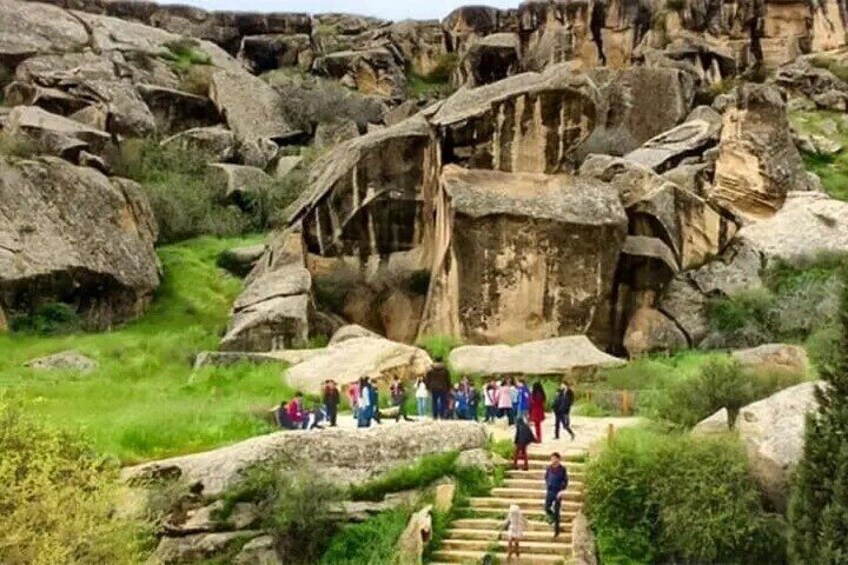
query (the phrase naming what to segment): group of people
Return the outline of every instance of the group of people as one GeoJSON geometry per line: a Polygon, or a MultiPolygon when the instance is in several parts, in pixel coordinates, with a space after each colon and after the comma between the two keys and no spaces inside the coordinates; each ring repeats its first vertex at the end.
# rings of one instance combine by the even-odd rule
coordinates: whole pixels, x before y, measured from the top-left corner
{"type": "Polygon", "coordinates": [[[274,418],[279,428],[290,430],[302,430],[323,429],[323,423],[328,422],[331,427],[337,426],[337,419],[340,400],[340,394],[338,384],[330,379],[322,384],[322,404],[306,410],[303,393],[297,391],[291,401],[283,401],[274,411],[274,418]]]}

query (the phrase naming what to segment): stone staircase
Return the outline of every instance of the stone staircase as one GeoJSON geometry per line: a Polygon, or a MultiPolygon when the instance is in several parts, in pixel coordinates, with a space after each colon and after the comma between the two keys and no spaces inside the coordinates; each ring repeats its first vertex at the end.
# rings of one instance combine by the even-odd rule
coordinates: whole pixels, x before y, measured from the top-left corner
{"type": "Polygon", "coordinates": [[[434,553],[431,565],[464,564],[478,564],[488,553],[494,556],[496,563],[506,563],[507,533],[503,528],[509,506],[518,503],[529,524],[521,545],[521,559],[512,561],[524,565],[551,565],[568,563],[571,555],[571,523],[583,506],[584,496],[584,453],[564,453],[564,462],[569,472],[569,486],[563,498],[561,516],[563,531],[557,538],[553,538],[552,526],[545,522],[544,503],[545,492],[544,475],[545,469],[549,463],[549,451],[544,451],[539,446],[529,454],[529,470],[507,470],[504,485],[492,489],[490,496],[470,499],[470,512],[473,517],[458,519],[451,524],[440,549],[434,553]]]}

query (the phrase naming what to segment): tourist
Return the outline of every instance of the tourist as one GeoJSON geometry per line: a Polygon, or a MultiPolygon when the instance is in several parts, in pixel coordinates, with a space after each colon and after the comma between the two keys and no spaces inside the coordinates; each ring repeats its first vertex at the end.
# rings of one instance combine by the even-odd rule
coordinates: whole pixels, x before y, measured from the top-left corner
{"type": "Polygon", "coordinates": [[[417,407],[417,411],[419,418],[424,418],[427,413],[427,402],[429,395],[426,384],[423,378],[419,377],[416,382],[415,393],[417,407]]]}
{"type": "Polygon", "coordinates": [[[518,469],[518,462],[519,458],[523,459],[525,471],[529,470],[529,465],[527,449],[528,445],[535,442],[535,438],[532,431],[523,418],[517,418],[515,421],[516,429],[514,443],[515,445],[513,459],[513,469],[518,469]]]}
{"type": "Polygon", "coordinates": [[[575,435],[570,425],[570,413],[574,396],[569,383],[563,383],[558,391],[553,403],[553,410],[555,418],[555,438],[559,440],[560,434],[560,425],[570,434],[572,441],[575,439],[575,435]]]}
{"type": "Polygon", "coordinates": [[[468,389],[461,385],[456,385],[454,388],[454,397],[455,415],[456,419],[463,420],[469,419],[469,414],[468,412],[469,408],[467,390],[468,389]]]}
{"type": "Polygon", "coordinates": [[[319,406],[313,410],[307,412],[306,416],[305,429],[310,430],[319,430],[323,429],[322,422],[327,421],[328,417],[326,410],[324,407],[319,406]]]}
{"type": "Polygon", "coordinates": [[[406,391],[404,386],[397,375],[395,375],[390,385],[390,395],[393,406],[397,407],[397,412],[395,420],[398,423],[402,417],[406,421],[413,421],[408,415],[406,405],[406,391]]]}
{"type": "Polygon", "coordinates": [[[288,415],[288,403],[284,400],[280,405],[275,411],[275,419],[277,424],[281,429],[290,430],[294,430],[295,426],[290,419],[288,415]]]}
{"type": "Polygon", "coordinates": [[[494,423],[496,418],[497,412],[498,388],[493,378],[486,385],[484,392],[485,422],[488,423],[494,423]]]}
{"type": "Polygon", "coordinates": [[[354,420],[358,420],[359,414],[359,404],[360,386],[360,382],[358,381],[353,383],[348,387],[347,392],[348,401],[352,411],[354,420]]]}
{"type": "Polygon", "coordinates": [[[538,443],[542,443],[542,423],[545,418],[545,412],[547,399],[541,382],[535,382],[533,386],[532,392],[530,396],[529,409],[529,420],[533,423],[535,432],[536,440],[538,443]]]}
{"type": "Polygon", "coordinates": [[[451,380],[449,372],[446,366],[440,362],[436,362],[427,373],[425,379],[426,385],[431,394],[432,414],[434,419],[445,418],[447,412],[448,396],[451,389],[451,380]]]}
{"type": "Polygon", "coordinates": [[[365,428],[370,427],[371,419],[371,398],[370,387],[367,377],[362,377],[358,384],[357,422],[359,428],[365,428]]]}
{"type": "Polygon", "coordinates": [[[509,510],[505,527],[508,535],[508,545],[507,562],[509,563],[513,554],[520,563],[520,543],[523,538],[525,529],[527,528],[527,522],[522,513],[520,507],[516,504],[511,504],[509,510]]]}
{"type": "Polygon", "coordinates": [[[305,429],[307,424],[307,419],[303,407],[303,394],[300,392],[296,392],[293,399],[288,406],[288,415],[290,420],[296,429],[305,429]]]}
{"type": "Polygon", "coordinates": [[[379,389],[375,381],[369,378],[368,380],[369,384],[370,400],[370,409],[369,411],[370,419],[378,424],[382,424],[381,418],[379,398],[379,389]]]}
{"type": "Polygon", "coordinates": [[[466,391],[467,403],[468,406],[467,411],[468,418],[478,422],[478,417],[479,393],[473,382],[474,381],[469,381],[466,391]]]}
{"type": "Polygon", "coordinates": [[[334,380],[328,380],[324,388],[323,399],[324,407],[326,411],[326,415],[329,422],[330,427],[337,427],[337,420],[338,408],[340,401],[340,396],[338,388],[334,380]]]}
{"type": "Polygon", "coordinates": [[[529,409],[530,393],[525,381],[519,379],[518,384],[515,388],[514,410],[516,419],[526,417],[529,409]]]}
{"type": "Polygon", "coordinates": [[[507,417],[509,426],[512,426],[514,422],[514,417],[512,399],[512,391],[511,380],[506,379],[502,381],[498,390],[498,400],[497,404],[498,408],[498,417],[500,418],[507,417]]]}
{"type": "Polygon", "coordinates": [[[546,493],[545,506],[544,506],[548,522],[554,524],[554,537],[556,538],[560,533],[560,515],[562,499],[568,486],[568,476],[566,468],[562,465],[560,454],[555,452],[551,457],[551,462],[545,472],[546,493]]]}

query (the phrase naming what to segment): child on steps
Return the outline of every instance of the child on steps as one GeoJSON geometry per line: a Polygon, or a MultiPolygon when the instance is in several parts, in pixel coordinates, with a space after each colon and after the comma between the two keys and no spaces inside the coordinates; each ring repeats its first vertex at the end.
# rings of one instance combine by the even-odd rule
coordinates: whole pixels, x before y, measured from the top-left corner
{"type": "Polygon", "coordinates": [[[508,544],[507,563],[511,562],[512,555],[515,554],[516,559],[520,561],[520,543],[523,537],[527,524],[526,520],[523,516],[521,510],[517,504],[512,504],[509,509],[506,524],[506,528],[508,535],[508,544]]]}

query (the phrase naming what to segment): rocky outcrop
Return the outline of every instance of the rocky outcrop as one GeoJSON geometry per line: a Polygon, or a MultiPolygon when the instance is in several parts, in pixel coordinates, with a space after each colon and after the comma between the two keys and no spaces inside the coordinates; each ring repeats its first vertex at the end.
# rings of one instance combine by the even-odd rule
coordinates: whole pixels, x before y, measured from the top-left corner
{"type": "Polygon", "coordinates": [[[506,375],[579,375],[585,373],[591,373],[599,369],[623,366],[625,361],[606,354],[598,349],[584,336],[571,336],[532,342],[514,346],[499,345],[493,346],[463,346],[455,349],[450,353],[448,364],[459,373],[485,376],[506,375]]]}
{"type": "Polygon", "coordinates": [[[262,531],[237,531],[229,532],[195,534],[182,537],[164,537],[155,551],[155,556],[158,561],[168,564],[198,562],[212,558],[262,535],[262,531]]]}
{"type": "Polygon", "coordinates": [[[335,380],[340,386],[348,386],[366,375],[376,382],[389,382],[395,375],[404,381],[413,381],[419,377],[423,377],[433,364],[426,352],[419,348],[395,342],[379,337],[357,337],[334,343],[318,354],[293,367],[286,373],[285,378],[290,387],[309,394],[318,394],[324,382],[328,380],[335,380]]]}
{"type": "Polygon", "coordinates": [[[173,145],[185,148],[189,148],[207,154],[212,161],[223,162],[230,162],[236,157],[238,147],[236,138],[231,131],[221,126],[191,128],[164,140],[160,143],[166,147],[173,145]]]}
{"type": "Polygon", "coordinates": [[[379,47],[363,50],[338,51],[319,58],[313,63],[313,69],[317,74],[338,80],[343,84],[357,90],[363,94],[377,97],[382,99],[399,101],[404,98],[406,81],[402,67],[392,52],[384,48],[379,47]]]}
{"type": "Polygon", "coordinates": [[[3,33],[0,37],[0,63],[9,68],[29,57],[41,54],[48,54],[64,52],[79,51],[89,43],[89,36],[85,27],[80,21],[68,12],[48,4],[36,3],[28,5],[23,10],[21,4],[13,0],[3,0],[0,4],[0,19],[3,23],[3,33]]]}
{"type": "Polygon", "coordinates": [[[671,353],[688,348],[689,343],[686,334],[667,316],[660,311],[649,307],[642,307],[636,311],[630,319],[624,338],[623,344],[631,358],[647,354],[660,352],[671,353]]]}
{"type": "Polygon", "coordinates": [[[279,432],[251,439],[235,445],[208,452],[149,463],[125,469],[122,476],[129,482],[136,483],[158,477],[180,478],[193,485],[195,490],[208,497],[220,496],[227,487],[236,483],[247,469],[258,464],[295,459],[300,461],[321,463],[314,468],[315,473],[341,486],[364,482],[400,465],[407,464],[422,456],[454,450],[462,451],[484,447],[489,439],[484,427],[476,422],[422,422],[414,426],[392,426],[368,430],[325,430],[320,433],[308,432],[279,432]]]}
{"type": "Polygon", "coordinates": [[[13,315],[29,313],[42,304],[61,302],[73,305],[89,328],[104,329],[139,316],[150,301],[160,280],[159,262],[153,247],[158,231],[149,205],[139,186],[125,179],[109,178],[94,169],[78,167],[57,158],[43,158],[36,161],[0,159],[0,199],[4,204],[0,217],[0,301],[4,310],[13,315]]]}
{"type": "Polygon", "coordinates": [[[807,353],[804,347],[784,344],[769,344],[749,349],[734,351],[732,355],[742,366],[756,371],[770,373],[779,372],[790,373],[803,376],[807,375],[811,368],[807,353]]]}
{"type": "Polygon", "coordinates": [[[2,136],[21,142],[28,142],[42,153],[58,156],[78,164],[82,151],[101,155],[111,144],[111,137],[105,132],[59,115],[53,114],[35,106],[16,106],[10,111],[2,136]]]}
{"type": "Polygon", "coordinates": [[[406,528],[399,538],[396,545],[397,549],[393,563],[400,565],[419,565],[423,563],[424,551],[432,533],[432,506],[428,505],[411,516],[406,528]]]}
{"type": "Polygon", "coordinates": [[[803,454],[806,414],[817,406],[814,394],[815,388],[823,383],[807,382],[782,391],[768,398],[752,404],[742,409],[737,420],[737,427],[754,475],[771,500],[779,510],[786,510],[789,494],[789,479],[794,468],[803,454]]]}
{"type": "Polygon", "coordinates": [[[23,365],[33,370],[44,371],[65,371],[81,373],[89,373],[97,369],[98,365],[96,361],[76,351],[66,351],[35,359],[27,362],[23,365]]]}
{"type": "Polygon", "coordinates": [[[268,186],[272,180],[262,169],[248,166],[221,163],[211,164],[214,180],[219,189],[219,193],[229,202],[236,203],[243,207],[249,207],[252,199],[261,193],[262,189],[268,186]]]}
{"type": "Polygon", "coordinates": [[[253,245],[234,248],[223,251],[217,258],[216,264],[220,267],[239,277],[244,277],[248,275],[255,265],[262,257],[267,249],[264,244],[253,245]]]}

